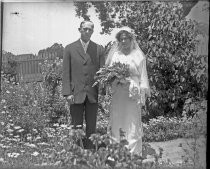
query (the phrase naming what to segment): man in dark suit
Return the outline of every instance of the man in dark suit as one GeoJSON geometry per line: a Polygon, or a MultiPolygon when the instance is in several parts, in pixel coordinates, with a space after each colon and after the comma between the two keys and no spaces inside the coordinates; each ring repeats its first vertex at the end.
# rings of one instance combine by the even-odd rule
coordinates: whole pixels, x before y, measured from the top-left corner
{"type": "Polygon", "coordinates": [[[92,34],[94,30],[94,24],[90,21],[83,21],[80,25],[79,32],[80,30],[81,35],[80,39],[66,46],[64,50],[63,65],[62,90],[63,94],[66,98],[70,105],[70,112],[72,120],[72,125],[76,128],[82,128],[83,124],[83,116],[84,114],[86,125],[86,138],[84,143],[84,147],[88,149],[94,148],[92,142],[88,139],[91,134],[95,133],[96,128],[96,124],[98,105],[98,86],[92,87],[94,80],[94,76],[99,69],[99,68],[103,66],[105,62],[104,53],[104,48],[101,46],[95,43],[90,40],[92,34]],[[80,125],[80,127],[77,126],[80,125]]]}

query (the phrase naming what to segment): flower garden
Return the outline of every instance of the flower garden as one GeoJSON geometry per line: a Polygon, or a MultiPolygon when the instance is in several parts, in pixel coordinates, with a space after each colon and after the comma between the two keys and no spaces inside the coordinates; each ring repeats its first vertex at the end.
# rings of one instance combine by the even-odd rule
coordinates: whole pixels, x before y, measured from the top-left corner
{"type": "MultiPolygon", "coordinates": [[[[144,134],[143,141],[144,143],[142,156],[131,155],[124,145],[126,144],[126,140],[122,140],[119,144],[112,143],[109,134],[106,133],[107,129],[109,114],[110,95],[100,95],[99,100],[99,108],[97,126],[97,133],[91,136],[95,146],[95,150],[88,150],[84,149],[81,141],[84,136],[84,130],[76,130],[71,129],[69,111],[67,104],[61,93],[61,81],[60,77],[62,70],[62,59],[57,59],[50,63],[46,61],[42,66],[44,82],[26,83],[16,82],[8,79],[8,75],[2,72],[2,89],[0,105],[0,168],[5,169],[13,168],[17,169],[22,168],[38,168],[42,169],[55,168],[80,168],[84,169],[133,168],[146,168],[186,168],[199,167],[203,166],[199,162],[199,158],[196,152],[199,147],[196,143],[200,136],[206,137],[206,117],[207,101],[203,100],[192,105],[191,100],[187,100],[181,117],[170,117],[158,116],[147,121],[143,119],[144,122],[143,127],[144,134]],[[189,149],[193,150],[195,155],[192,156],[186,152],[185,161],[180,165],[170,164],[161,160],[164,149],[160,148],[157,152],[150,146],[149,142],[158,142],[176,139],[177,138],[190,138],[195,141],[189,145],[189,149]],[[186,116],[189,110],[195,111],[194,116],[186,116]],[[154,158],[152,161],[146,161],[148,155],[154,158]],[[76,144],[79,140],[81,145],[76,144]]],[[[144,118],[148,114],[145,112],[144,118]]]]}

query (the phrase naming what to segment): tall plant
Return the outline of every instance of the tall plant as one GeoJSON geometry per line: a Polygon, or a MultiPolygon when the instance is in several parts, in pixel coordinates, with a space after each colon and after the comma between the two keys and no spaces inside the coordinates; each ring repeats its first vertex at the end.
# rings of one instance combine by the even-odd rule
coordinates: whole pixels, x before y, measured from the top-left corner
{"type": "Polygon", "coordinates": [[[58,58],[57,58],[53,60],[45,60],[41,67],[42,69],[42,73],[44,78],[43,85],[45,93],[46,100],[44,106],[45,107],[44,110],[46,112],[50,112],[51,121],[52,123],[56,123],[60,121],[62,116],[65,120],[67,117],[67,110],[65,105],[66,103],[61,91],[61,87],[62,63],[62,59],[58,58]]]}

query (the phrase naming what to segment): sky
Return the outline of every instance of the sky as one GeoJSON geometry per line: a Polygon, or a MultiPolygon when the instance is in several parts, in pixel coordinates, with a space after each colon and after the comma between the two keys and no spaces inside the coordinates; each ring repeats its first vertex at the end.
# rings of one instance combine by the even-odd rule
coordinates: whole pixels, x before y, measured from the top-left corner
{"type": "MultiPolygon", "coordinates": [[[[8,2],[4,2],[3,25],[3,50],[10,52],[16,55],[23,54],[29,54],[27,53],[38,54],[38,50],[44,49],[51,46],[55,43],[61,44],[65,47],[68,44],[76,40],[81,36],[78,30],[80,23],[83,19],[76,17],[75,7],[73,6],[73,2],[65,2],[63,1],[61,2],[8,2]],[[14,13],[18,12],[18,15],[14,14],[14,13]]],[[[87,13],[90,15],[90,19],[94,22],[95,26],[94,32],[91,38],[94,41],[104,46],[110,41],[110,35],[101,35],[100,33],[101,31],[100,22],[96,15],[93,8],[87,13]]],[[[207,13],[202,11],[202,4],[206,2],[201,1],[191,12],[189,17],[200,21],[206,23],[209,19],[207,13]]]]}
{"type": "MultiPolygon", "coordinates": [[[[28,53],[37,54],[39,50],[44,49],[51,46],[55,43],[58,43],[64,46],[80,38],[80,34],[78,30],[80,23],[83,19],[75,16],[76,14],[75,9],[72,2],[66,3],[36,3],[13,3],[15,2],[9,3],[5,3],[4,9],[3,28],[3,50],[11,52],[16,55],[19,54],[24,54],[28,53]],[[12,14],[16,12],[20,13],[18,15],[12,14]]],[[[90,18],[95,24],[94,32],[91,38],[94,41],[102,45],[107,44],[109,40],[108,36],[101,35],[100,32],[101,30],[100,23],[92,9],[90,12],[91,16],[90,18]]]]}

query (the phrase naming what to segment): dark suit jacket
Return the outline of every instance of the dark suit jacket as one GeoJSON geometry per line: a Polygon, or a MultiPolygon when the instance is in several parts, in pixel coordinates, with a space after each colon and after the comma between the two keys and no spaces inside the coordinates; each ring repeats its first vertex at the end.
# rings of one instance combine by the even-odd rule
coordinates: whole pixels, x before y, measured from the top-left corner
{"type": "Polygon", "coordinates": [[[64,50],[63,65],[62,89],[63,95],[66,96],[74,94],[75,104],[83,103],[87,95],[89,100],[92,103],[96,103],[98,100],[98,86],[92,87],[92,86],[94,82],[94,77],[99,68],[103,66],[105,62],[104,53],[104,48],[101,46],[91,41],[89,43],[86,54],[79,39],[77,41],[70,44],[66,46],[64,50]]]}

